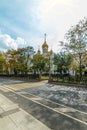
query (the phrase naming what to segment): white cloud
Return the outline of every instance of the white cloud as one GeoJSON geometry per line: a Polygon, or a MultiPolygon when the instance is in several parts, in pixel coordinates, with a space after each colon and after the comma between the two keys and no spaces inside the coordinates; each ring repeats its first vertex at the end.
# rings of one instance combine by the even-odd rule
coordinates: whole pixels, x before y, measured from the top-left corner
{"type": "Polygon", "coordinates": [[[8,49],[13,48],[15,49],[20,46],[21,47],[26,44],[24,39],[27,41],[26,46],[30,45],[34,47],[35,49],[42,45],[44,40],[44,33],[47,33],[47,44],[50,46],[49,49],[52,45],[53,50],[56,51],[60,49],[59,42],[60,41],[64,40],[64,36],[67,31],[70,27],[71,26],[77,23],[81,19],[85,16],[87,16],[87,0],[44,0],[16,0],[13,2],[10,1],[12,0],[9,0],[11,5],[9,9],[9,3],[4,2],[1,2],[0,6],[5,4],[6,10],[3,8],[2,12],[6,11],[5,12],[7,13],[2,13],[2,19],[0,16],[0,26],[2,26],[1,31],[2,31],[7,34],[1,34],[3,35],[2,37],[0,33],[0,48],[3,48],[8,49]],[[13,37],[20,36],[20,37],[16,38],[16,40],[7,35],[8,33],[11,35],[11,33],[13,37]],[[21,37],[25,37],[24,38],[23,40],[21,37]],[[5,18],[3,18],[4,17],[5,15],[5,18]]]}
{"type": "Polygon", "coordinates": [[[0,37],[0,50],[5,50],[5,51],[9,49],[16,49],[20,46],[18,45],[25,45],[26,44],[25,40],[19,37],[15,40],[16,39],[11,38],[11,36],[7,34],[2,34],[1,32],[0,37]]]}
{"type": "Polygon", "coordinates": [[[18,46],[21,45],[25,45],[26,43],[26,42],[23,38],[19,37],[17,37],[17,39],[15,41],[18,46]]]}
{"type": "MultiPolygon", "coordinates": [[[[60,43],[58,42],[64,40],[64,36],[66,32],[70,29],[71,26],[76,24],[81,19],[85,16],[86,16],[87,9],[86,6],[87,4],[86,0],[80,1],[82,0],[75,0],[77,1],[73,0],[41,0],[38,5],[38,6],[35,7],[32,15],[35,15],[33,16],[39,19],[39,21],[38,26],[37,26],[43,34],[46,33],[47,33],[48,37],[47,35],[47,42],[50,47],[52,46],[53,50],[57,52],[61,47],[59,45],[60,43]]],[[[42,38],[38,37],[40,38],[37,37],[38,40],[41,41],[40,45],[41,47],[43,40],[43,36],[42,38]]]]}
{"type": "MultiPolygon", "coordinates": [[[[65,25],[66,27],[66,22],[68,22],[68,23],[71,22],[71,19],[69,19],[75,11],[76,10],[78,6],[77,5],[76,7],[77,3],[72,1],[73,0],[53,0],[55,1],[51,0],[45,0],[41,2],[40,3],[40,4],[38,8],[37,9],[37,16],[40,20],[40,25],[39,25],[42,30],[45,31],[49,30],[50,33],[50,30],[57,33],[57,32],[61,31],[59,29],[61,28],[58,26],[62,25],[64,26],[65,25]],[[67,20],[68,18],[68,21],[67,20]]],[[[62,26],[61,27],[62,29],[62,26]]]]}

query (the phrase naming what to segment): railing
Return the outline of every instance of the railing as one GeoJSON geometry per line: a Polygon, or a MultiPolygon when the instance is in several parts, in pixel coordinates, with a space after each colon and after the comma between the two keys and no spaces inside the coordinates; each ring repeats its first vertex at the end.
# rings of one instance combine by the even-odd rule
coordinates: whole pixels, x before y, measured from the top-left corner
{"type": "Polygon", "coordinates": [[[7,78],[16,78],[19,79],[17,78],[22,79],[28,79],[26,80],[33,79],[38,80],[39,78],[39,74],[35,74],[34,73],[30,74],[16,74],[18,75],[12,74],[0,74],[0,77],[7,78]]]}
{"type": "Polygon", "coordinates": [[[79,75],[77,75],[73,76],[67,73],[63,74],[55,73],[57,74],[51,74],[52,81],[57,82],[68,83],[72,83],[83,84],[87,84],[87,75],[83,75],[81,80],[79,75]]]}
{"type": "MultiPolygon", "coordinates": [[[[77,75],[73,76],[67,73],[63,74],[57,73],[53,73],[55,74],[50,74],[51,78],[50,82],[51,81],[61,83],[71,83],[82,84],[86,84],[87,86],[87,75],[83,75],[81,80],[79,75],[77,75]]],[[[7,78],[12,78],[24,80],[41,80],[39,79],[40,77],[39,78],[40,75],[35,73],[31,73],[29,74],[16,74],[18,75],[11,74],[7,75],[9,74],[0,74],[0,77],[7,78]]],[[[42,73],[42,80],[45,79],[45,80],[49,80],[49,73],[42,73]]]]}

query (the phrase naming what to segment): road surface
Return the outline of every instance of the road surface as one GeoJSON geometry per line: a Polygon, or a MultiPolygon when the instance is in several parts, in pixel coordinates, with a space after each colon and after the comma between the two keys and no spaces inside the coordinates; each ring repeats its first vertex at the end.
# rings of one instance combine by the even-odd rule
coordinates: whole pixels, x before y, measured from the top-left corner
{"type": "Polygon", "coordinates": [[[16,80],[6,79],[1,78],[0,81],[0,123],[0,130],[5,130],[9,129],[9,130],[14,128],[14,130],[34,130],[32,129],[41,130],[87,130],[87,90],[84,88],[80,88],[63,86],[48,84],[48,83],[44,81],[40,82],[32,83],[16,80]],[[8,117],[10,123],[3,124],[3,123],[8,117]],[[12,122],[15,125],[11,125],[12,122]]]}

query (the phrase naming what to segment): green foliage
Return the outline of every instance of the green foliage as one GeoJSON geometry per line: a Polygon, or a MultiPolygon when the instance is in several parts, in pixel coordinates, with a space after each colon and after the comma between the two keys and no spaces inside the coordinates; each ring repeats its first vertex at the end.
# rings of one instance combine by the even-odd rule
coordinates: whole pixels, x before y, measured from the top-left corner
{"type": "Polygon", "coordinates": [[[1,52],[0,54],[0,73],[4,73],[5,66],[6,62],[6,60],[3,54],[1,52]]]}
{"type": "Polygon", "coordinates": [[[87,47],[87,18],[84,18],[84,19],[80,21],[77,25],[71,27],[69,31],[67,32],[65,36],[67,41],[67,43],[65,43],[65,47],[68,51],[72,53],[74,55],[72,55],[76,61],[77,62],[79,63],[79,67],[80,79],[82,76],[82,67],[85,62],[83,62],[84,56],[85,53],[86,55],[87,47]]]}
{"type": "Polygon", "coordinates": [[[28,68],[27,67],[25,55],[21,55],[21,54],[24,50],[23,47],[22,49],[14,50],[9,50],[7,53],[7,57],[9,54],[10,57],[8,61],[9,66],[10,70],[10,74],[12,71],[14,74],[18,74],[19,72],[22,73],[26,73],[28,68]]]}
{"type": "Polygon", "coordinates": [[[61,52],[59,53],[54,55],[54,63],[57,67],[57,71],[61,73],[63,72],[67,72],[69,69],[69,67],[73,60],[71,54],[66,54],[61,52]]]}
{"type": "Polygon", "coordinates": [[[35,56],[34,54],[34,57],[32,61],[33,63],[33,69],[39,72],[44,71],[50,67],[47,65],[49,60],[40,54],[36,54],[35,56]]]}
{"type": "Polygon", "coordinates": [[[66,48],[67,49],[74,53],[75,54],[76,53],[77,54],[82,53],[86,50],[87,44],[87,20],[85,17],[84,19],[80,21],[77,25],[71,27],[69,31],[67,32],[65,36],[67,41],[69,41],[65,44],[66,48]]]}

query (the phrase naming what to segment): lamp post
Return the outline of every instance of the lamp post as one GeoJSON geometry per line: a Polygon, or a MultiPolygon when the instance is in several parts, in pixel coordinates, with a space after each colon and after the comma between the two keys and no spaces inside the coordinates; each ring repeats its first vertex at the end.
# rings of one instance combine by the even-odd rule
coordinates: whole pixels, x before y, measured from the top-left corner
{"type": "Polygon", "coordinates": [[[48,82],[51,82],[52,81],[51,72],[51,54],[49,52],[49,77],[48,82]]]}

